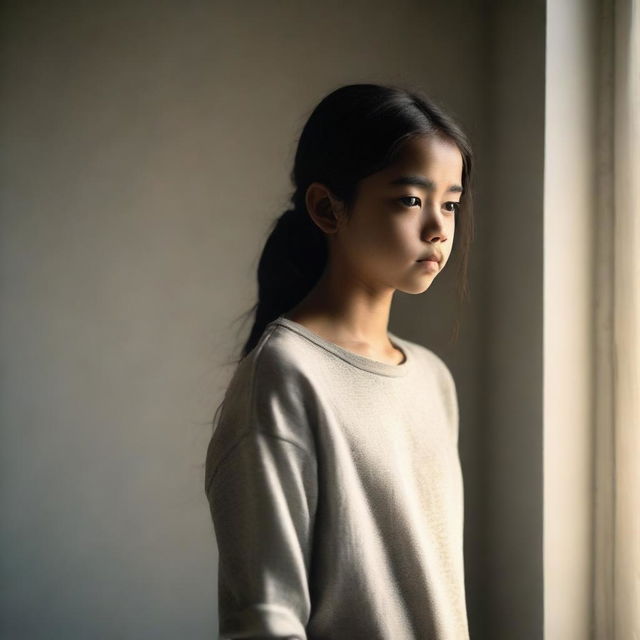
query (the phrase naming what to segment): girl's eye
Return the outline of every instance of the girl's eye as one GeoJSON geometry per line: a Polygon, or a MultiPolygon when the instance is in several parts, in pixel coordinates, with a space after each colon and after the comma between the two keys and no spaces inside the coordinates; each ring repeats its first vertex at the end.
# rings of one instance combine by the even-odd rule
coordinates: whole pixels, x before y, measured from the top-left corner
{"type": "Polygon", "coordinates": [[[459,202],[451,201],[444,204],[449,205],[454,205],[453,210],[450,209],[449,211],[451,211],[456,214],[459,213],[460,208],[460,204],[459,202]]]}
{"type": "MultiPolygon", "coordinates": [[[[414,196],[408,196],[398,199],[402,202],[409,200],[410,201],[416,201],[421,204],[421,202],[419,198],[414,196]]],[[[407,204],[408,207],[412,207],[416,205],[416,203],[412,203],[414,204],[407,204]]]]}

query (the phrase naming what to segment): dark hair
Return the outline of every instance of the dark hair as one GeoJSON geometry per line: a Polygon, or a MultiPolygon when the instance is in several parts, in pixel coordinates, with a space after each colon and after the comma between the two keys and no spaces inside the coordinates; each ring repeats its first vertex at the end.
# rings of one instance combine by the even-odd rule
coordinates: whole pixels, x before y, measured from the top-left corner
{"type": "MultiPolygon", "coordinates": [[[[316,106],[306,123],[299,139],[291,178],[294,188],[290,201],[292,206],[274,221],[262,252],[258,267],[258,301],[245,315],[255,313],[253,325],[241,352],[241,360],[256,346],[267,324],[299,303],[318,281],[326,266],[328,253],[326,236],[307,213],[305,198],[309,185],[316,181],[325,185],[349,209],[356,198],[358,181],[393,164],[404,142],[416,135],[435,136],[454,143],[461,153],[463,162],[462,179],[463,192],[456,218],[455,246],[460,257],[458,276],[459,303],[468,295],[467,271],[469,250],[473,235],[472,176],[472,150],[465,134],[454,120],[438,105],[419,91],[373,84],[353,84],[340,87],[329,94],[316,106]]],[[[455,328],[456,339],[460,319],[455,328]]]]}

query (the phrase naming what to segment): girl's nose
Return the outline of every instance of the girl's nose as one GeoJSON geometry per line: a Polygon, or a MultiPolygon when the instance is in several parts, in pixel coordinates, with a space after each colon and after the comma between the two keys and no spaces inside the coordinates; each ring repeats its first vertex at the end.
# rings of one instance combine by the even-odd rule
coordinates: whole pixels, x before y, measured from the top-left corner
{"type": "Polygon", "coordinates": [[[423,224],[422,235],[423,239],[430,240],[441,238],[445,236],[444,215],[437,205],[428,205],[425,209],[423,224]]]}

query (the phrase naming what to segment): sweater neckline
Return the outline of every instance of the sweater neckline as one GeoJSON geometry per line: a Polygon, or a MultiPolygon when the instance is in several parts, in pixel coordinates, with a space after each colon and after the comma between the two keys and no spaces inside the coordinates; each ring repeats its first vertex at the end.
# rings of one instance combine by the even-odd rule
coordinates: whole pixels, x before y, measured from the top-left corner
{"type": "Polygon", "coordinates": [[[356,367],[377,374],[396,377],[407,375],[413,361],[413,356],[409,344],[403,339],[388,331],[388,335],[392,344],[404,353],[404,361],[398,364],[390,364],[367,357],[349,350],[324,338],[303,325],[286,317],[282,314],[273,320],[271,324],[278,324],[291,330],[337,356],[356,367]]]}

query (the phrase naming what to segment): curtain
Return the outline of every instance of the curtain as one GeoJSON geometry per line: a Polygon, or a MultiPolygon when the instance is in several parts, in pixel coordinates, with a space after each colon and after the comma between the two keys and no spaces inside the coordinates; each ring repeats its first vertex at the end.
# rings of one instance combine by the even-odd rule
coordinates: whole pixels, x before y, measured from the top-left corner
{"type": "Polygon", "coordinates": [[[593,640],[623,640],[640,639],[640,29],[639,0],[602,0],[600,22],[600,72],[598,84],[599,125],[598,130],[598,202],[596,222],[597,259],[601,268],[596,271],[596,365],[595,529],[595,551],[593,640]]]}

